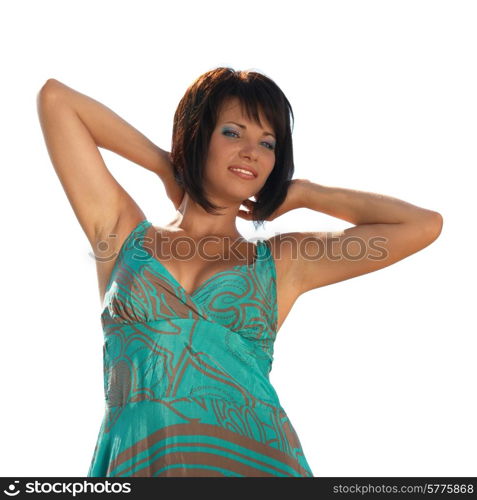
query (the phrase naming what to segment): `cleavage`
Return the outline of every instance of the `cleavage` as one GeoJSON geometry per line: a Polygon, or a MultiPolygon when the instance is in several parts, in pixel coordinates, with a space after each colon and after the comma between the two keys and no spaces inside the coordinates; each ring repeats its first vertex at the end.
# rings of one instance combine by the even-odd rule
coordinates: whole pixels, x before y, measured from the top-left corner
{"type": "Polygon", "coordinates": [[[232,271],[235,266],[252,266],[255,260],[256,245],[240,238],[234,240],[230,238],[208,237],[198,240],[183,235],[176,236],[166,230],[160,230],[151,226],[146,232],[143,246],[154,260],[158,261],[175,280],[189,295],[193,294],[215,275],[227,271],[232,271]]]}

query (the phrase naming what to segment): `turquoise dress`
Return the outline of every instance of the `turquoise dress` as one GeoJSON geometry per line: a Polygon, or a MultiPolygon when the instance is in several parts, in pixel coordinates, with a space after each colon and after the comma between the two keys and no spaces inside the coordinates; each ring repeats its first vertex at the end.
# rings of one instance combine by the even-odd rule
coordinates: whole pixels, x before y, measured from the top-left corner
{"type": "Polygon", "coordinates": [[[189,295],[167,269],[143,244],[146,231],[151,224],[146,218],[134,228],[122,245],[106,288],[101,319],[104,335],[103,351],[105,411],[87,477],[139,477],[206,476],[251,477],[260,476],[313,477],[296,433],[282,406],[269,378],[272,365],[277,322],[276,273],[273,256],[265,240],[257,241],[255,261],[251,264],[239,265],[217,273],[205,281],[189,295]]]}

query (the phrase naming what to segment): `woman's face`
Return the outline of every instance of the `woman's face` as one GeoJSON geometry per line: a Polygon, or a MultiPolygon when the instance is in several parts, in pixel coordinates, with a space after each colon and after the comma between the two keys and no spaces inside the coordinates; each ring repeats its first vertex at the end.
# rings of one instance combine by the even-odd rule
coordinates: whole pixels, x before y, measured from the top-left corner
{"type": "Polygon", "coordinates": [[[276,141],[272,127],[260,112],[260,119],[263,129],[256,123],[247,119],[241,112],[239,98],[233,97],[225,101],[220,111],[215,128],[211,136],[205,170],[204,184],[206,195],[210,199],[219,199],[221,203],[225,202],[240,203],[256,194],[264,185],[274,166],[276,141]],[[255,175],[249,176],[233,171],[231,167],[250,169],[255,175]]]}

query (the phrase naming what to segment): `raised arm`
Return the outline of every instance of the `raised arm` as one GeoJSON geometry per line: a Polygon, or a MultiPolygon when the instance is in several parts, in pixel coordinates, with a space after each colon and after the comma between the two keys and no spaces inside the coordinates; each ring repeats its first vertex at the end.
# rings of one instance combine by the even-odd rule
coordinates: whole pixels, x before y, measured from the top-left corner
{"type": "MultiPolygon", "coordinates": [[[[118,154],[157,174],[171,190],[172,172],[168,153],[154,144],[146,137],[106,106],[54,79],[49,79],[43,86],[37,96],[37,108],[41,126],[50,158],[76,216],[94,251],[97,243],[113,231],[121,217],[141,218],[145,216],[136,203],[111,174],[107,168],[99,151],[99,147],[105,148],[118,154]]],[[[179,197],[178,190],[175,196],[179,197]]]]}
{"type": "Polygon", "coordinates": [[[343,188],[319,185],[306,179],[297,179],[294,183],[283,205],[284,210],[301,207],[325,213],[347,221],[356,225],[343,231],[329,232],[302,232],[284,233],[270,238],[276,259],[280,259],[281,275],[293,300],[306,291],[348,279],[384,268],[417,252],[429,245],[440,235],[444,219],[438,212],[426,209],[389,196],[343,188]]]}

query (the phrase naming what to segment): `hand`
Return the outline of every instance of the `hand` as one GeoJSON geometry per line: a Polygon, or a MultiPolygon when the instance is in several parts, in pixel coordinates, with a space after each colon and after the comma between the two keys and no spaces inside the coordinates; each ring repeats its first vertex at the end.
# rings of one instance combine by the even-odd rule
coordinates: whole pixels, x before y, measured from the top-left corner
{"type": "Polygon", "coordinates": [[[177,182],[174,177],[173,170],[173,166],[170,157],[170,153],[166,151],[162,151],[161,156],[161,164],[160,169],[157,173],[164,185],[165,190],[168,197],[172,202],[176,210],[179,208],[184,197],[185,191],[177,182]]]}
{"type": "MultiPolygon", "coordinates": [[[[287,191],[287,195],[283,203],[267,218],[264,220],[271,221],[287,212],[297,208],[301,208],[304,206],[303,201],[303,187],[305,183],[310,182],[306,179],[292,179],[287,191]]],[[[248,210],[238,210],[237,216],[249,221],[253,221],[253,208],[257,203],[248,199],[241,202],[248,210]]]]}

